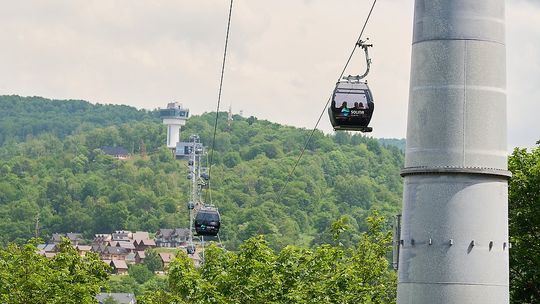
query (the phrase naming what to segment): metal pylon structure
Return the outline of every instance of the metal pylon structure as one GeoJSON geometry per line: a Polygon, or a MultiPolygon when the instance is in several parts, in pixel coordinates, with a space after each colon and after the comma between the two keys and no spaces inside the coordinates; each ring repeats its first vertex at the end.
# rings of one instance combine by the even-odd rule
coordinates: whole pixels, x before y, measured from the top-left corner
{"type": "Polygon", "coordinates": [[[508,180],[511,174],[507,169],[507,157],[505,1],[501,0],[415,0],[415,10],[405,167],[400,174],[404,177],[403,212],[401,220],[397,304],[451,304],[456,303],[509,304],[508,180]]]}
{"type": "Polygon", "coordinates": [[[202,190],[208,186],[208,176],[206,167],[201,165],[205,155],[205,150],[203,145],[200,141],[200,137],[197,135],[191,135],[190,140],[187,176],[191,183],[190,196],[190,200],[188,203],[190,228],[189,241],[188,247],[194,248],[193,238],[194,230],[194,220],[197,213],[204,205],[202,194],[202,190]]]}

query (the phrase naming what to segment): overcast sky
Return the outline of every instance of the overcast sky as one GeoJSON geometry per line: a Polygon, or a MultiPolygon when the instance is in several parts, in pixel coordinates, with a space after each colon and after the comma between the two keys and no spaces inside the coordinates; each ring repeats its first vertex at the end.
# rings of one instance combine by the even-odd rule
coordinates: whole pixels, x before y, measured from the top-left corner
{"type": "MultiPolygon", "coordinates": [[[[163,107],[170,101],[180,101],[196,114],[215,110],[228,10],[229,0],[50,0],[0,1],[0,94],[13,94],[61,99],[83,99],[91,102],[125,104],[148,109],[163,107]]],[[[293,126],[312,128],[326,101],[349,54],[371,5],[372,0],[235,0],[221,109],[227,110],[230,104],[234,111],[293,126]]],[[[372,122],[374,137],[405,138],[411,51],[413,0],[379,0],[365,34],[375,45],[371,52],[373,63],[372,71],[368,79],[375,97],[376,109],[372,122]]],[[[507,0],[508,96],[509,149],[515,146],[532,147],[540,137],[540,7],[538,0],[507,0]]],[[[364,59],[359,51],[345,74],[363,73],[364,59]]],[[[328,132],[331,128],[326,115],[318,128],[328,132]]]]}

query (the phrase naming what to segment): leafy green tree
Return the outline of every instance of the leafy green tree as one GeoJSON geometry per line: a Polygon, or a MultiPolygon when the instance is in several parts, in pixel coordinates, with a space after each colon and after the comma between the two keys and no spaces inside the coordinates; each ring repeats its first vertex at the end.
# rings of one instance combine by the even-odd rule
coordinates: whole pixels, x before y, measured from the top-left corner
{"type": "MultiPolygon", "coordinates": [[[[172,303],[352,303],[388,304],[396,301],[396,274],[391,269],[386,256],[391,248],[391,234],[385,231],[385,220],[376,214],[368,219],[369,230],[361,234],[357,246],[347,248],[325,244],[310,250],[289,246],[276,253],[262,236],[254,237],[243,243],[238,252],[227,252],[211,244],[206,252],[204,266],[195,269],[193,262],[185,253],[181,253],[171,264],[169,272],[169,291],[146,292],[141,303],[164,303],[168,300],[172,303]]],[[[333,224],[336,239],[347,230],[348,224],[343,219],[333,224]]]]}
{"type": "Polygon", "coordinates": [[[163,266],[161,260],[157,251],[153,249],[148,249],[145,251],[145,255],[144,264],[147,268],[147,269],[153,273],[157,271],[163,270],[162,268],[163,266]]]}
{"type": "Polygon", "coordinates": [[[140,290],[140,286],[138,282],[134,278],[130,276],[111,276],[108,282],[108,290],[115,293],[128,293],[139,294],[140,290]]]}
{"type": "Polygon", "coordinates": [[[19,246],[12,244],[5,249],[0,249],[0,303],[23,303],[95,303],[95,297],[105,285],[108,275],[109,267],[99,259],[96,254],[90,253],[83,257],[79,256],[68,240],[64,240],[59,246],[60,251],[54,258],[48,259],[37,253],[37,249],[32,241],[23,246],[19,246]]]}
{"type": "Polygon", "coordinates": [[[512,246],[510,253],[510,291],[512,303],[529,304],[540,302],[540,242],[538,242],[540,234],[540,149],[538,147],[529,152],[525,149],[515,149],[509,159],[509,168],[513,175],[509,183],[509,229],[512,246]]]}
{"type": "Polygon", "coordinates": [[[133,277],[139,284],[143,284],[149,280],[154,276],[154,273],[148,269],[146,265],[142,264],[136,265],[130,265],[128,271],[129,276],[133,277]]]}

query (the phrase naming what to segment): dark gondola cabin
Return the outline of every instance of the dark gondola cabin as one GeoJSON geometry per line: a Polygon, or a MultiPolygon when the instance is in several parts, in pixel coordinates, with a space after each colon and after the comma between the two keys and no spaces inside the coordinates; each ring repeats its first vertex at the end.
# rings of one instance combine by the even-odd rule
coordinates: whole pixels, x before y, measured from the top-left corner
{"type": "Polygon", "coordinates": [[[331,105],[328,110],[331,122],[334,130],[345,130],[367,132],[371,132],[372,128],[368,126],[370,122],[374,109],[373,97],[367,83],[359,80],[355,77],[349,77],[342,81],[338,82],[333,93],[331,105]]]}
{"type": "Polygon", "coordinates": [[[202,207],[197,213],[195,219],[195,224],[194,222],[196,234],[202,236],[215,236],[218,234],[220,227],[220,215],[217,208],[209,207],[202,207]]]}
{"type": "Polygon", "coordinates": [[[187,254],[193,254],[196,252],[196,248],[195,245],[191,244],[190,244],[186,246],[186,250],[187,254]]]}

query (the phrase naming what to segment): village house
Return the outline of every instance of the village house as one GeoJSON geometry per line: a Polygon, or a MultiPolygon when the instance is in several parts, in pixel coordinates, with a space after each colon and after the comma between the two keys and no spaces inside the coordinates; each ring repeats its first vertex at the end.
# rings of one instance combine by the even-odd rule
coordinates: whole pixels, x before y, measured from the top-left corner
{"type": "Polygon", "coordinates": [[[125,260],[127,264],[135,264],[136,262],[135,255],[136,257],[136,252],[130,252],[127,256],[126,254],[125,260]]]}
{"type": "Polygon", "coordinates": [[[62,238],[68,238],[73,245],[78,245],[83,239],[83,237],[81,233],[73,233],[69,232],[71,233],[54,233],[51,238],[49,242],[50,243],[59,244],[62,240],[62,238]]]}
{"type": "Polygon", "coordinates": [[[201,266],[202,264],[202,259],[200,255],[196,252],[193,254],[188,254],[188,256],[193,262],[195,267],[197,268],[201,266]]]}
{"type": "Polygon", "coordinates": [[[175,229],[160,229],[156,232],[155,239],[155,243],[157,247],[171,247],[175,248],[186,245],[188,241],[190,233],[190,230],[185,228],[177,228],[175,229]]]}
{"type": "Polygon", "coordinates": [[[103,260],[107,259],[112,260],[125,260],[126,256],[129,254],[129,250],[125,248],[119,247],[118,247],[106,246],[103,251],[100,252],[101,259],[103,260]]]}
{"type": "Polygon", "coordinates": [[[148,239],[142,239],[140,240],[134,240],[133,244],[135,247],[137,251],[144,251],[144,250],[156,247],[156,243],[154,240],[148,239]]]}
{"type": "Polygon", "coordinates": [[[122,147],[116,147],[104,146],[100,148],[105,154],[113,157],[120,160],[125,160],[130,158],[130,154],[128,150],[122,147]]]}
{"type": "Polygon", "coordinates": [[[110,234],[95,234],[94,240],[92,241],[92,245],[97,245],[106,244],[111,241],[112,241],[112,235],[110,234]]]}
{"type": "Polygon", "coordinates": [[[132,232],[128,231],[124,231],[122,230],[120,231],[115,231],[112,235],[112,241],[130,241],[132,238],[132,232]]]}
{"type": "Polygon", "coordinates": [[[163,269],[165,271],[167,270],[170,263],[174,257],[174,255],[170,253],[159,253],[160,258],[162,263],[163,269]]]}
{"type": "Polygon", "coordinates": [[[48,253],[57,252],[58,250],[56,244],[52,243],[54,244],[39,244],[37,247],[38,251],[41,252],[45,253],[48,252],[48,253]]]}
{"type": "Polygon", "coordinates": [[[150,239],[149,234],[148,232],[141,231],[137,231],[132,234],[132,239],[135,240],[139,240],[150,239]]]}
{"type": "Polygon", "coordinates": [[[107,244],[107,245],[113,247],[119,247],[124,248],[130,251],[130,252],[135,251],[136,248],[131,242],[127,241],[112,241],[107,244]]]}
{"type": "Polygon", "coordinates": [[[145,255],[145,251],[136,251],[135,258],[135,263],[138,264],[144,263],[145,255]]]}
{"type": "Polygon", "coordinates": [[[80,256],[85,256],[87,252],[93,251],[92,250],[92,246],[82,245],[78,245],[74,247],[77,249],[77,250],[80,256]]]}
{"type": "Polygon", "coordinates": [[[100,293],[96,295],[96,299],[99,304],[111,303],[126,304],[135,304],[136,302],[135,295],[131,293],[100,293]]]}
{"type": "Polygon", "coordinates": [[[37,245],[37,253],[48,258],[52,258],[56,255],[58,250],[56,246],[56,244],[41,244],[37,245]]]}
{"type": "Polygon", "coordinates": [[[113,268],[113,273],[119,275],[123,275],[128,273],[128,267],[125,261],[126,260],[119,260],[113,259],[110,263],[109,265],[113,268]]]}

